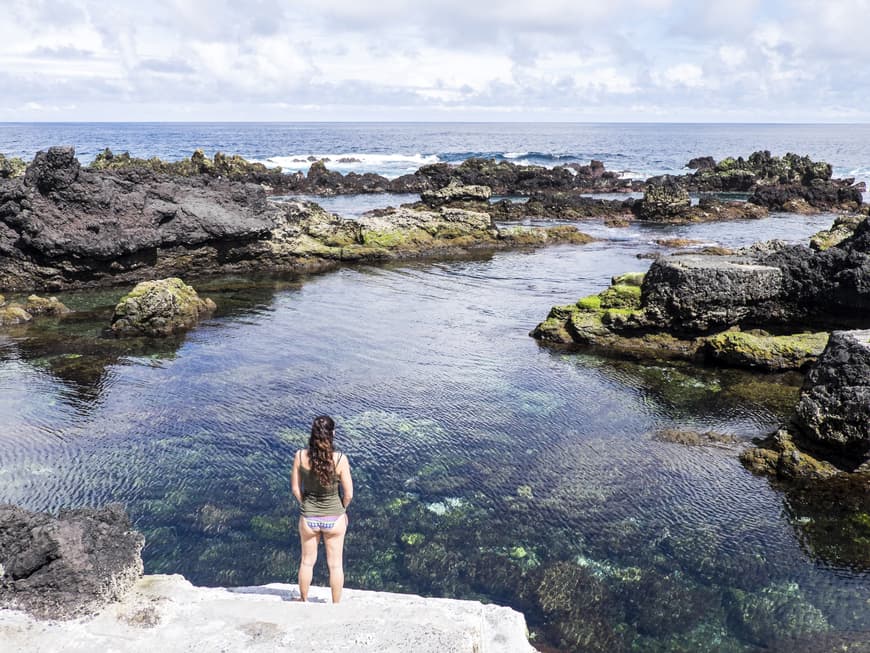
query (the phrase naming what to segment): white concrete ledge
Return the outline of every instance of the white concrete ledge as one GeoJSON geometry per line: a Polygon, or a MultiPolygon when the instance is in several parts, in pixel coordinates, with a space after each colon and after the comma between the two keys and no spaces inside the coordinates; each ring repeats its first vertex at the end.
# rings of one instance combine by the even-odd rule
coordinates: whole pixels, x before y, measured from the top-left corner
{"type": "Polygon", "coordinates": [[[332,605],[328,588],[312,587],[308,603],[298,602],[298,586],[282,584],[232,589],[195,587],[180,575],[143,576],[122,602],[109,605],[94,618],[69,621],[38,621],[20,611],[0,610],[0,648],[5,653],[49,653],[83,651],[147,653],[235,651],[266,652],[285,650],[320,652],[324,651],[518,653],[534,651],[527,641],[524,616],[509,608],[470,601],[425,598],[411,595],[345,589],[341,604],[332,605]]]}

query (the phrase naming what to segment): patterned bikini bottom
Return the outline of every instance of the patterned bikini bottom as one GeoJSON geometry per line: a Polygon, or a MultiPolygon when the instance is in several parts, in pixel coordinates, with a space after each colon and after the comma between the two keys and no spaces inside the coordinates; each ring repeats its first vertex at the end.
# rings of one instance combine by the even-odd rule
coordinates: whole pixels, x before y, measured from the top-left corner
{"type": "Polygon", "coordinates": [[[337,522],[344,515],[338,515],[334,516],[321,516],[303,517],[306,524],[312,531],[325,530],[330,530],[334,528],[337,522]]]}

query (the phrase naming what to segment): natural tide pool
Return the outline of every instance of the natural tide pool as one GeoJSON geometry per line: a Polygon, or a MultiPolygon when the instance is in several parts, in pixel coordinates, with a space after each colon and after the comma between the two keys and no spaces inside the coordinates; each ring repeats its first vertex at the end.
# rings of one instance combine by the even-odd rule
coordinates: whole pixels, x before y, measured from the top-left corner
{"type": "MultiPolygon", "coordinates": [[[[338,423],[337,443],[350,455],[356,486],[346,550],[347,585],[503,602],[523,611],[538,642],[576,651],[753,651],[779,647],[814,651],[870,628],[870,509],[866,496],[852,496],[850,503],[783,488],[745,472],[736,457],[741,447],[786,419],[802,379],[662,363],[635,363],[545,348],[526,335],[552,306],[604,289],[613,274],[649,267],[637,254],[668,251],[652,241],[679,237],[734,247],[770,237],[801,240],[831,223],[831,216],[775,216],[765,220],[671,227],[607,228],[592,222],[579,227],[607,240],[584,246],[563,246],[449,261],[349,267],[311,278],[222,278],[193,283],[220,306],[217,314],[183,337],[158,343],[105,340],[100,335],[123,288],[60,296],[77,314],[0,334],[0,501],[49,510],[121,500],[148,541],[143,553],[147,573],[180,572],[199,585],[243,585],[295,580],[298,544],[288,478],[293,452],[305,443],[312,416],[328,412],[338,423]],[[671,442],[661,434],[676,429],[729,434],[737,443],[693,446],[671,442]]],[[[321,560],[314,582],[327,581],[321,560]]]]}

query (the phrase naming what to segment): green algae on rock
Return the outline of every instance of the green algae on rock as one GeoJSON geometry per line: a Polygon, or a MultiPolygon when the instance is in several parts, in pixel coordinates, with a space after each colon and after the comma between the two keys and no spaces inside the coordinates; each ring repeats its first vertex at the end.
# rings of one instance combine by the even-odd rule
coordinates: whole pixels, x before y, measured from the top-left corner
{"type": "Polygon", "coordinates": [[[36,295],[30,295],[27,299],[25,310],[32,315],[39,315],[60,316],[72,312],[66,306],[55,297],[44,298],[36,295]]]}
{"type": "Polygon", "coordinates": [[[215,153],[214,159],[209,159],[201,149],[196,149],[190,157],[172,162],[155,157],[144,159],[131,156],[128,151],[117,155],[107,148],[98,154],[89,167],[94,170],[121,170],[135,168],[144,168],[154,172],[186,176],[203,175],[224,176],[232,179],[249,177],[252,173],[264,174],[269,173],[281,174],[281,167],[270,169],[260,163],[252,163],[237,155],[229,155],[219,152],[215,153]]]}
{"type": "Polygon", "coordinates": [[[837,217],[830,228],[818,232],[810,238],[809,244],[811,248],[817,251],[824,251],[839,244],[853,235],[860,224],[867,219],[867,215],[846,215],[837,217]]]}
{"type": "Polygon", "coordinates": [[[814,362],[824,349],[830,336],[827,332],[801,333],[786,335],[772,335],[764,331],[748,331],[730,330],[703,339],[703,352],[707,358],[725,365],[770,371],[792,369],[802,369],[814,362]]]}
{"type": "Polygon", "coordinates": [[[26,164],[20,157],[7,157],[0,153],[0,179],[6,179],[20,177],[24,175],[26,168],[26,164]]]}
{"type": "Polygon", "coordinates": [[[193,288],[177,277],[160,280],[142,282],[120,300],[115,308],[110,329],[112,334],[118,336],[166,336],[190,328],[203,316],[213,311],[216,307],[211,299],[201,299],[193,288]]]}
{"type": "Polygon", "coordinates": [[[0,302],[0,326],[4,326],[20,324],[28,322],[32,320],[32,316],[26,310],[22,305],[15,303],[6,303],[0,302]]]}

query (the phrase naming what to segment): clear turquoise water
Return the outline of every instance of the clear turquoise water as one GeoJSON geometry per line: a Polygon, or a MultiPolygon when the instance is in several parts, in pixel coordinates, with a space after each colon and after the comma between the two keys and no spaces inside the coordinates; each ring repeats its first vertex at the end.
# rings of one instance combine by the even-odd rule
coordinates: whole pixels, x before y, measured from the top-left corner
{"type": "MultiPolygon", "coordinates": [[[[865,630],[870,622],[870,588],[861,503],[838,520],[805,498],[746,472],[736,459],[742,444],[773,429],[787,414],[801,380],[671,364],[640,364],[548,349],[526,335],[551,307],[603,289],[612,275],[649,266],[638,254],[665,250],[651,241],[674,236],[733,247],[771,236],[799,241],[831,222],[831,217],[778,216],[759,221],[672,227],[607,228],[592,221],[580,226],[606,240],[588,245],[496,254],[476,259],[353,267],[306,279],[216,279],[198,288],[218,303],[219,313],[182,338],[160,344],[107,341],[99,336],[122,289],[60,297],[79,312],[62,321],[6,331],[0,338],[0,499],[39,510],[122,501],[149,540],[143,554],[147,572],[180,572],[199,584],[238,585],[294,580],[298,549],[288,470],[314,414],[331,413],[338,420],[338,442],[352,460],[358,494],[351,509],[346,561],[348,586],[496,600],[523,610],[538,639],[574,651],[753,651],[797,637],[865,630]],[[662,441],[656,434],[667,427],[712,430],[737,436],[736,445],[693,447],[662,441]]],[[[327,580],[321,562],[314,582],[327,580]]]]}

